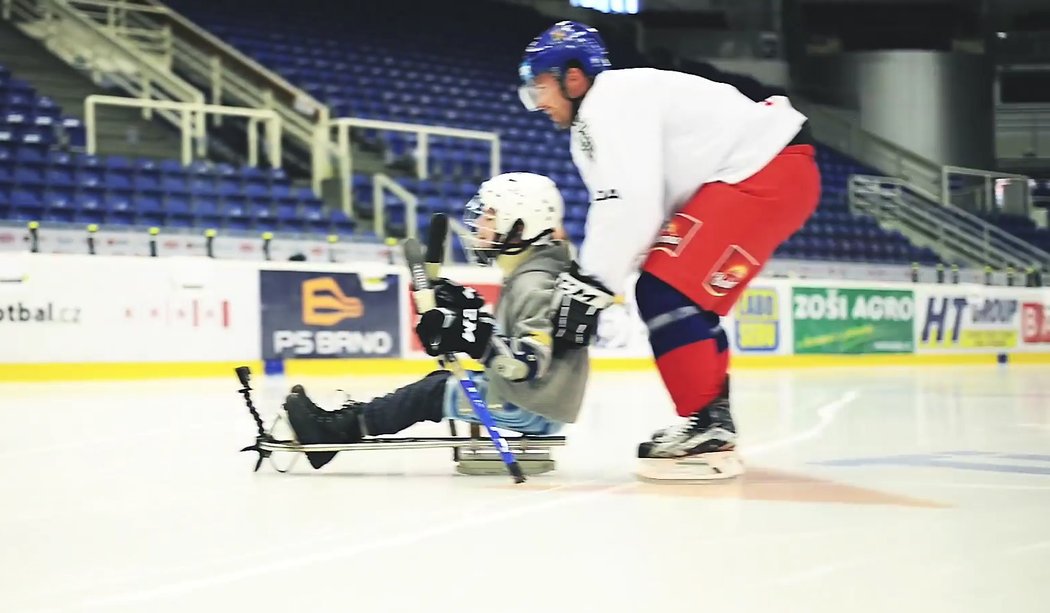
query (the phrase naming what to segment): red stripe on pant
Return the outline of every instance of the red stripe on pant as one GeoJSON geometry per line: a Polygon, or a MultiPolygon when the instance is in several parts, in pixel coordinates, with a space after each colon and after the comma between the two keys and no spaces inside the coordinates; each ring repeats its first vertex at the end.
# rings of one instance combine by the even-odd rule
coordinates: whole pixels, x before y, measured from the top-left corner
{"type": "Polygon", "coordinates": [[[715,399],[722,391],[728,370],[729,350],[719,351],[716,339],[705,339],[675,349],[657,358],[657,366],[674,403],[678,414],[684,417],[694,414],[715,399]]]}

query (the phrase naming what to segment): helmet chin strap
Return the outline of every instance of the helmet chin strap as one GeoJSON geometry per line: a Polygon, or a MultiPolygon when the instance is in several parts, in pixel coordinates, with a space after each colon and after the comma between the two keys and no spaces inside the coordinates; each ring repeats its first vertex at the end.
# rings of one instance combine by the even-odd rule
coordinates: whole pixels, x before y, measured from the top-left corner
{"type": "Polygon", "coordinates": [[[494,258],[495,264],[502,270],[505,275],[509,275],[528,257],[526,254],[527,250],[545,237],[553,233],[553,229],[548,229],[541,233],[537,236],[529,240],[523,240],[510,247],[505,246],[500,250],[498,255],[494,258]]]}
{"type": "Polygon", "coordinates": [[[499,255],[516,255],[521,253],[542,239],[553,234],[554,229],[547,229],[542,232],[532,239],[524,239],[520,238],[520,232],[516,237],[512,234],[508,235],[508,240],[503,243],[499,251],[499,255]],[[514,245],[509,245],[511,238],[518,240],[514,245]]]}

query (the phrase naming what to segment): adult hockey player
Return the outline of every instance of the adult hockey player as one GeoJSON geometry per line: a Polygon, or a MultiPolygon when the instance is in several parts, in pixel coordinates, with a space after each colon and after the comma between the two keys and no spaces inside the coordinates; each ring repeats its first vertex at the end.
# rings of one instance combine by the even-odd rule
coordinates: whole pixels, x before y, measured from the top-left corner
{"type": "Polygon", "coordinates": [[[528,109],[544,111],[558,128],[571,129],[571,153],[591,198],[578,264],[559,278],[555,323],[555,347],[589,344],[599,315],[623,289],[630,276],[641,268],[635,289],[639,311],[648,326],[651,344],[662,379],[684,423],[658,431],[638,448],[640,475],[653,479],[705,479],[733,477],[743,470],[735,453],[736,429],[729,409],[728,340],[719,323],[776,248],[811,217],[819,198],[819,174],[803,116],[782,96],[753,101],[731,86],[684,73],[651,69],[611,69],[604,44],[597,30],[576,22],[560,21],[528,44],[519,71],[522,101],[528,109]]]}
{"type": "MultiPolygon", "coordinates": [[[[568,244],[551,238],[561,224],[564,205],[556,185],[547,177],[526,173],[506,173],[485,181],[465,209],[465,223],[473,231],[466,244],[480,264],[500,266],[504,279],[494,318],[480,310],[485,303],[476,292],[444,278],[435,285],[436,308],[423,313],[415,331],[428,354],[436,357],[450,352],[465,353],[485,364],[484,375],[474,377],[491,410],[497,427],[531,435],[551,435],[578,417],[589,370],[587,347],[578,346],[552,356],[552,326],[550,312],[557,276],[568,268],[572,259],[568,244]]],[[[437,371],[388,395],[365,402],[350,402],[337,411],[326,411],[311,401],[301,385],[294,386],[284,405],[297,440],[303,444],[359,442],[366,437],[397,433],[419,422],[451,418],[479,424],[457,380],[446,371],[437,371]]],[[[313,468],[321,468],[335,456],[334,452],[312,452],[307,454],[313,468]]]]}

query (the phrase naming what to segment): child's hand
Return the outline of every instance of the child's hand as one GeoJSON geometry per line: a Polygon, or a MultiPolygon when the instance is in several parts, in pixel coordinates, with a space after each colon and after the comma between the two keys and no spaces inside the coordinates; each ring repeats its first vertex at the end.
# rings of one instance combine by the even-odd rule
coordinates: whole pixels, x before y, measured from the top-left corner
{"type": "Polygon", "coordinates": [[[460,311],[468,309],[481,309],[486,303],[477,291],[472,288],[460,285],[448,279],[441,278],[432,282],[436,304],[440,308],[444,308],[456,311],[460,311]]]}
{"type": "Polygon", "coordinates": [[[494,330],[494,320],[490,315],[475,309],[467,309],[456,311],[446,308],[436,308],[425,312],[416,328],[417,335],[429,356],[438,356],[450,353],[466,353],[476,359],[480,359],[487,349],[494,330]]]}

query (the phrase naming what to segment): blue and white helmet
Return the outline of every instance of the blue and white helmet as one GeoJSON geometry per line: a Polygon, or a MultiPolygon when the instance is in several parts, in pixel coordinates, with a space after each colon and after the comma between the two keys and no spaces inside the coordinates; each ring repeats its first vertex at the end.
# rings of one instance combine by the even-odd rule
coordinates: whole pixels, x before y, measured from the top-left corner
{"type": "Polygon", "coordinates": [[[549,28],[534,39],[526,48],[523,59],[519,67],[519,74],[522,84],[518,89],[523,105],[530,111],[537,110],[534,80],[537,75],[549,72],[561,79],[570,63],[576,61],[586,75],[591,78],[611,67],[606,47],[598,31],[594,28],[576,21],[561,21],[549,28]]]}

